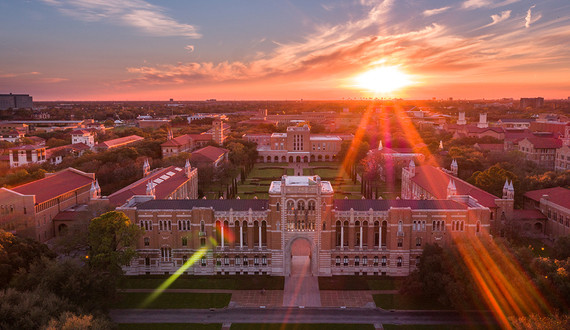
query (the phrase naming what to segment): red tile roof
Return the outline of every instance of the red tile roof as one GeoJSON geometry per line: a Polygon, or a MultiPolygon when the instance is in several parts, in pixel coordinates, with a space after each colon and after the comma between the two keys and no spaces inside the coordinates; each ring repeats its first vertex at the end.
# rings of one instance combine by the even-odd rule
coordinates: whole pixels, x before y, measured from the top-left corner
{"type": "Polygon", "coordinates": [[[556,187],[552,188],[528,191],[524,194],[524,197],[529,198],[536,201],[540,201],[543,195],[548,195],[548,200],[553,203],[559,205],[563,207],[570,208],[570,190],[562,187],[556,187]]]}
{"type": "Polygon", "coordinates": [[[45,146],[29,145],[22,145],[24,146],[20,146],[7,149],[10,150],[32,150],[43,149],[47,148],[45,146]]]}
{"type": "Polygon", "coordinates": [[[182,135],[173,139],[169,140],[161,145],[163,147],[174,147],[181,146],[186,144],[190,144],[193,138],[189,135],[182,135]]]}
{"type": "Polygon", "coordinates": [[[89,130],[75,130],[71,132],[71,135],[81,135],[89,134],[93,133],[89,130]]]}
{"type": "Polygon", "coordinates": [[[514,219],[519,220],[530,219],[541,220],[546,219],[546,217],[543,213],[538,210],[514,210],[514,219]]]}
{"type": "Polygon", "coordinates": [[[213,140],[213,134],[209,134],[205,133],[206,134],[186,134],[190,137],[195,141],[208,141],[213,140]]]}
{"type": "Polygon", "coordinates": [[[553,138],[552,138],[531,137],[533,138],[526,138],[528,141],[532,143],[534,148],[547,148],[545,149],[559,148],[563,146],[562,140],[553,138]]]}
{"type": "Polygon", "coordinates": [[[446,173],[430,165],[424,165],[422,166],[416,166],[416,175],[410,180],[417,184],[428,192],[437,199],[447,199],[447,187],[450,180],[454,180],[457,191],[457,195],[468,195],[474,198],[482,205],[491,208],[499,207],[495,204],[495,200],[499,198],[452,175],[446,173]]]}
{"type": "Polygon", "coordinates": [[[476,126],[468,125],[466,125],[465,128],[467,132],[474,133],[481,133],[487,131],[492,131],[498,133],[503,133],[505,132],[504,128],[500,127],[494,127],[480,128],[476,126]]]}
{"type": "Polygon", "coordinates": [[[207,146],[194,152],[193,152],[191,157],[191,161],[200,162],[214,162],[230,151],[228,149],[220,148],[212,146],[207,146]]]}
{"type": "Polygon", "coordinates": [[[146,195],[147,184],[150,179],[156,184],[155,189],[155,199],[164,199],[188,180],[185,175],[184,168],[180,168],[175,166],[171,166],[155,172],[119,190],[108,196],[110,203],[115,206],[123,205],[127,200],[136,195],[146,195]],[[169,178],[165,180],[160,178],[165,176],[169,178]],[[173,174],[169,176],[167,173],[173,174]]]}
{"type": "Polygon", "coordinates": [[[94,181],[94,174],[90,173],[86,173],[72,168],[69,168],[50,175],[47,173],[45,178],[26,184],[12,188],[9,190],[25,195],[35,195],[36,199],[35,202],[39,204],[84,186],[89,185],[94,181]]]}
{"type": "Polygon", "coordinates": [[[145,138],[135,135],[131,135],[129,136],[120,138],[107,141],[99,143],[94,147],[97,148],[111,148],[120,146],[131,143],[137,142],[144,139],[145,138]]]}

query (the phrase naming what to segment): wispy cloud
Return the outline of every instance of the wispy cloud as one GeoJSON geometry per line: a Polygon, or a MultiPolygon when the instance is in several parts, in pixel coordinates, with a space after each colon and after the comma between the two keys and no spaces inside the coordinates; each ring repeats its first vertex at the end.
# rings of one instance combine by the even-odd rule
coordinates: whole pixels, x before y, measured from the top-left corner
{"type": "Polygon", "coordinates": [[[451,8],[450,6],[446,6],[448,7],[444,7],[436,9],[426,10],[423,12],[423,16],[427,17],[442,13],[443,12],[444,12],[451,8]]]}
{"type": "Polygon", "coordinates": [[[527,14],[525,18],[525,27],[528,28],[530,27],[531,21],[531,12],[535,5],[533,5],[528,9],[527,14]]]}
{"type": "Polygon", "coordinates": [[[23,76],[32,75],[40,75],[41,73],[33,71],[34,72],[26,72],[20,73],[10,72],[6,72],[0,71],[0,78],[11,78],[23,76]]]}
{"type": "Polygon", "coordinates": [[[492,15],[491,17],[493,21],[491,24],[492,25],[496,24],[505,20],[509,18],[511,13],[511,10],[507,10],[509,11],[504,11],[499,15],[492,15]]]}
{"type": "Polygon", "coordinates": [[[194,50],[194,46],[192,45],[188,45],[183,48],[189,51],[189,52],[193,52],[194,50]]]}
{"type": "Polygon", "coordinates": [[[166,14],[164,8],[154,5],[142,0],[41,0],[47,4],[56,7],[60,12],[79,20],[90,21],[100,21],[104,20],[113,23],[130,26],[138,29],[149,35],[158,36],[183,36],[193,38],[201,38],[195,26],[178,22],[174,19],[166,14]]]}
{"type": "Polygon", "coordinates": [[[522,0],[506,0],[498,2],[496,2],[489,0],[468,0],[464,2],[463,1],[462,8],[467,9],[475,9],[484,7],[493,8],[497,8],[521,1],[522,0]]]}

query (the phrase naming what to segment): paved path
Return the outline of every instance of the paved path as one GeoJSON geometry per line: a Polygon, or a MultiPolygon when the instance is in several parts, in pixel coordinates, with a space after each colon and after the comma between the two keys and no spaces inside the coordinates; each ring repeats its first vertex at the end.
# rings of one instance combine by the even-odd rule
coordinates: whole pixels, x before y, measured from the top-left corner
{"type": "Polygon", "coordinates": [[[355,308],[268,308],[227,308],[212,311],[191,309],[135,309],[111,310],[110,315],[114,322],[121,323],[340,323],[363,324],[474,324],[494,323],[491,313],[477,312],[433,311],[402,311],[390,312],[377,309],[355,308]]]}
{"type": "Polygon", "coordinates": [[[292,256],[291,269],[292,275],[288,277],[285,277],[285,282],[283,298],[283,306],[290,306],[321,307],[321,297],[320,295],[317,276],[312,276],[310,270],[311,262],[309,256],[292,256]]]}

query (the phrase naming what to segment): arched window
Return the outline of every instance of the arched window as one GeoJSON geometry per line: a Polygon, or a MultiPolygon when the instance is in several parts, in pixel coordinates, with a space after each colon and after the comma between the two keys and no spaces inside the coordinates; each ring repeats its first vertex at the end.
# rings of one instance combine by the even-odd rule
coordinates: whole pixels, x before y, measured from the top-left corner
{"type": "Polygon", "coordinates": [[[229,257],[230,256],[226,255],[224,257],[224,264],[225,266],[229,266],[230,264],[229,257]]]}
{"type": "Polygon", "coordinates": [[[303,201],[299,201],[298,204],[298,210],[305,210],[305,202],[303,201]]]}
{"type": "Polygon", "coordinates": [[[362,264],[365,268],[367,265],[368,260],[367,256],[364,256],[362,259],[362,264]]]}
{"type": "Polygon", "coordinates": [[[259,222],[256,220],[253,225],[253,237],[254,235],[253,242],[254,246],[257,247],[259,246],[259,239],[260,241],[259,232],[259,222]]]}
{"type": "Polygon", "coordinates": [[[397,260],[397,267],[402,267],[402,257],[398,257],[397,260]]]}
{"type": "Polygon", "coordinates": [[[348,262],[349,262],[348,256],[344,256],[343,261],[344,266],[348,266],[348,262]]]}
{"type": "Polygon", "coordinates": [[[386,256],[382,256],[381,263],[381,264],[384,268],[387,264],[387,260],[386,256]]]}
{"type": "Polygon", "coordinates": [[[349,237],[349,221],[344,221],[343,228],[344,233],[343,238],[343,246],[344,246],[348,247],[349,237]]]}
{"type": "Polygon", "coordinates": [[[287,210],[290,211],[294,209],[294,202],[292,201],[288,201],[287,206],[287,210]]]}
{"type": "Polygon", "coordinates": [[[248,242],[248,225],[247,221],[243,221],[242,224],[242,233],[243,245],[246,246],[247,246],[248,242]]]}
{"type": "Polygon", "coordinates": [[[378,266],[379,260],[378,256],[374,256],[373,260],[373,264],[376,268],[378,266]]]}
{"type": "Polygon", "coordinates": [[[380,222],[376,221],[374,223],[374,245],[375,247],[379,247],[380,243],[380,228],[379,223],[380,222]]]}
{"type": "Polygon", "coordinates": [[[336,266],[340,266],[340,256],[336,256],[335,261],[336,266]]]}
{"type": "Polygon", "coordinates": [[[234,262],[235,266],[241,266],[241,260],[240,256],[237,256],[236,254],[234,262]]]}
{"type": "Polygon", "coordinates": [[[234,238],[236,242],[236,247],[239,247],[240,239],[240,223],[239,221],[235,221],[234,224],[234,238]]]}
{"type": "Polygon", "coordinates": [[[368,222],[366,221],[364,221],[362,227],[362,238],[363,246],[367,246],[368,242],[368,222]]]}
{"type": "Polygon", "coordinates": [[[481,225],[480,221],[477,221],[476,226],[476,233],[480,233],[480,225],[481,225]]]}
{"type": "Polygon", "coordinates": [[[360,246],[360,242],[361,238],[360,234],[360,230],[361,224],[360,226],[360,221],[356,221],[355,224],[355,228],[354,232],[355,238],[355,244],[356,246],[360,246]]]}
{"type": "Polygon", "coordinates": [[[216,221],[216,242],[218,246],[221,246],[221,235],[222,231],[221,226],[221,221],[216,221]]]}
{"type": "Polygon", "coordinates": [[[326,230],[326,221],[323,221],[322,228],[323,231],[326,230]]]}
{"type": "Polygon", "coordinates": [[[398,223],[398,230],[399,232],[403,231],[403,223],[404,222],[400,221],[398,223]]]}
{"type": "Polygon", "coordinates": [[[460,226],[460,230],[463,231],[464,231],[464,221],[461,221],[460,226]]]}
{"type": "Polygon", "coordinates": [[[207,265],[207,261],[205,256],[202,256],[201,259],[201,266],[204,267],[207,265]]]}
{"type": "Polygon", "coordinates": [[[342,222],[338,221],[336,223],[336,232],[335,230],[336,238],[336,246],[340,247],[341,245],[341,223],[342,222]]]}
{"type": "Polygon", "coordinates": [[[388,225],[387,221],[383,221],[382,223],[381,234],[381,244],[382,246],[386,246],[387,242],[387,233],[388,225]]]}
{"type": "Polygon", "coordinates": [[[360,265],[360,258],[361,257],[357,256],[355,258],[355,264],[353,265],[358,266],[360,265]]]}
{"type": "Polygon", "coordinates": [[[416,238],[416,247],[421,247],[422,243],[422,239],[420,238],[416,238]]]}
{"type": "Polygon", "coordinates": [[[203,234],[205,231],[205,222],[202,220],[200,224],[200,230],[203,234]]]}
{"type": "Polygon", "coordinates": [[[261,233],[262,235],[262,246],[267,246],[267,223],[264,219],[261,223],[262,223],[261,233]]]}
{"type": "Polygon", "coordinates": [[[276,211],[280,211],[280,203],[276,203],[276,211]]]}
{"type": "Polygon", "coordinates": [[[308,204],[308,210],[310,210],[314,211],[316,209],[315,205],[315,201],[309,201],[308,204]]]}

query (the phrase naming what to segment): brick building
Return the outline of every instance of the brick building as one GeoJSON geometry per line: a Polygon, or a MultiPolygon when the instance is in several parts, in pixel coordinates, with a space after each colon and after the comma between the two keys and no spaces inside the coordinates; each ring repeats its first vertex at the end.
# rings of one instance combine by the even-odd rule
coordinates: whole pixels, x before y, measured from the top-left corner
{"type": "Polygon", "coordinates": [[[335,200],[332,185],[316,176],[283,176],[281,181],[271,182],[268,200],[150,200],[143,197],[134,198],[117,210],[125,212],[132,221],[146,230],[136,247],[140,257],[124,268],[128,275],[173,273],[194,256],[199,256],[184,272],[190,274],[256,274],[291,275],[291,260],[301,249],[295,248],[301,245],[309,246],[307,252],[310,257],[310,272],[316,276],[372,274],[383,274],[393,276],[405,276],[415,269],[423,247],[427,242],[449,246],[455,236],[475,236],[489,233],[489,209],[474,202],[467,196],[451,196],[449,200],[335,200]]]}

